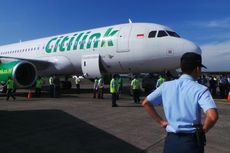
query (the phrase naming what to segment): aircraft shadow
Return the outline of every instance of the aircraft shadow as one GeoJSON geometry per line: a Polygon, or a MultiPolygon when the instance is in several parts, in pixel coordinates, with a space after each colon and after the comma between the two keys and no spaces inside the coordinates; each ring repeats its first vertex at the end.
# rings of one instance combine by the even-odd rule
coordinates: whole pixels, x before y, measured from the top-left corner
{"type": "Polygon", "coordinates": [[[84,121],[70,115],[62,111],[58,110],[33,110],[31,111],[0,111],[0,152],[3,153],[139,153],[144,151],[110,134],[89,124],[84,121]]]}

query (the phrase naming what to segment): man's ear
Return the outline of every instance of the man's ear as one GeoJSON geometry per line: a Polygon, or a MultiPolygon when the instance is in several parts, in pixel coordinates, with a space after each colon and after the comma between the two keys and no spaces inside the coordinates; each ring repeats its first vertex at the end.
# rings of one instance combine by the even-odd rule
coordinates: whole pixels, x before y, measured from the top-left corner
{"type": "Polygon", "coordinates": [[[201,69],[200,71],[201,68],[198,66],[196,66],[193,70],[191,74],[192,76],[197,78],[198,76],[199,78],[200,73],[201,69]]]}

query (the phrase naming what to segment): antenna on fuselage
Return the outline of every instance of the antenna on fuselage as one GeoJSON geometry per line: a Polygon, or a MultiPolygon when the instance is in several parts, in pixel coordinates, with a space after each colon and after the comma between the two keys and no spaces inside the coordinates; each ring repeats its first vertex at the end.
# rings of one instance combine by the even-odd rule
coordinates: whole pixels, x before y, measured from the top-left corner
{"type": "Polygon", "coordinates": [[[128,19],[130,24],[131,23],[132,23],[131,19],[128,19]]]}

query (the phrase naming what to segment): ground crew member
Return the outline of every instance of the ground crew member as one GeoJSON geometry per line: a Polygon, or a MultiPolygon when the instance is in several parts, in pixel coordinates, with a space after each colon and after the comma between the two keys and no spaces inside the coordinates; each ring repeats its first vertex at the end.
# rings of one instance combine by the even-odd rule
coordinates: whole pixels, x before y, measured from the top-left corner
{"type": "Polygon", "coordinates": [[[104,82],[102,76],[98,81],[98,99],[103,99],[103,94],[104,90],[103,92],[104,88],[104,82]]]}
{"type": "Polygon", "coordinates": [[[76,76],[75,79],[75,81],[77,92],[78,93],[80,94],[80,82],[81,82],[80,78],[76,76]]]}
{"type": "Polygon", "coordinates": [[[117,92],[118,88],[117,90],[118,85],[116,84],[118,84],[117,81],[117,76],[115,73],[112,77],[112,80],[110,82],[110,92],[112,96],[112,107],[118,107],[117,103],[116,105],[117,96],[117,92]]]}
{"type": "Polygon", "coordinates": [[[40,76],[39,76],[35,83],[35,95],[39,97],[41,96],[41,95],[42,81],[40,76]]]}
{"type": "Polygon", "coordinates": [[[201,67],[206,67],[202,65],[202,60],[200,55],[195,53],[190,52],[184,54],[181,59],[181,68],[183,75],[178,79],[171,81],[166,82],[159,87],[149,95],[145,99],[142,104],[149,114],[162,128],[166,128],[167,134],[164,147],[164,153],[204,153],[205,137],[205,133],[209,131],[213,127],[216,122],[218,118],[218,114],[215,103],[207,87],[198,83],[196,80],[200,76],[201,72],[201,67]],[[158,105],[163,104],[164,111],[166,119],[165,121],[155,110],[154,105],[158,105]],[[205,114],[203,126],[201,120],[201,107],[205,114]]]}
{"type": "Polygon", "coordinates": [[[133,97],[134,103],[140,103],[140,82],[135,75],[134,78],[131,82],[131,88],[133,92],[133,97]]]}
{"type": "Polygon", "coordinates": [[[122,92],[123,86],[123,81],[121,76],[119,76],[118,79],[118,89],[117,96],[117,100],[119,100],[121,92],[122,92]]]}
{"type": "Polygon", "coordinates": [[[54,88],[53,79],[52,75],[49,79],[49,83],[50,91],[50,97],[54,97],[54,88]]]}
{"type": "Polygon", "coordinates": [[[59,76],[55,75],[54,75],[53,79],[53,83],[54,87],[53,94],[54,98],[59,98],[61,94],[61,89],[60,82],[61,84],[59,76]]]}
{"type": "Polygon", "coordinates": [[[7,87],[7,94],[6,92],[7,95],[6,100],[8,101],[10,96],[15,100],[16,99],[13,92],[14,87],[14,83],[11,77],[9,75],[7,82],[6,81],[7,87]]]}
{"type": "Polygon", "coordinates": [[[162,84],[165,82],[165,78],[164,78],[160,75],[159,74],[159,79],[157,80],[156,87],[157,88],[162,84]]]}
{"type": "Polygon", "coordinates": [[[96,96],[98,92],[98,78],[96,77],[94,81],[93,94],[93,98],[96,98],[96,96]]]}

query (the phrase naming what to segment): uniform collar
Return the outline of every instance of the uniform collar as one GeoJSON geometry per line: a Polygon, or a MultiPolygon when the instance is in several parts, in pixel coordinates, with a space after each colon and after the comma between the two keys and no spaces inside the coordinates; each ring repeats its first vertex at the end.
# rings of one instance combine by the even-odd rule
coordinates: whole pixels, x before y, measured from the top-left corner
{"type": "Polygon", "coordinates": [[[179,79],[185,79],[193,81],[196,81],[192,76],[187,74],[182,74],[184,75],[181,75],[179,79]]]}

